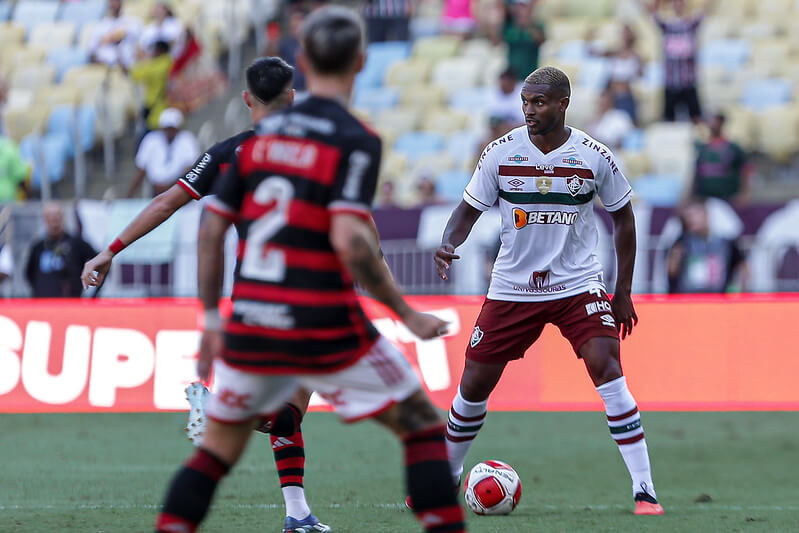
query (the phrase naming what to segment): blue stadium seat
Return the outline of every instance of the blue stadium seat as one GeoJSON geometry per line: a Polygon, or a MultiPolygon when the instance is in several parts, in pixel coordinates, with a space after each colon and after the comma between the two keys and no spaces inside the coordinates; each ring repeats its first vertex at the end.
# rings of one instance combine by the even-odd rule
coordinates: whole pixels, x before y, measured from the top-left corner
{"type": "Polygon", "coordinates": [[[598,91],[604,90],[610,78],[611,72],[611,65],[608,59],[600,57],[589,57],[581,60],[578,76],[577,85],[598,91]]]}
{"type": "Polygon", "coordinates": [[[474,161],[479,154],[483,137],[479,132],[472,130],[468,130],[451,134],[446,142],[446,150],[448,154],[452,156],[455,161],[462,162],[470,160],[474,161]]]}
{"type": "Polygon", "coordinates": [[[106,0],[83,0],[78,2],[72,2],[64,3],[58,16],[58,20],[74,22],[79,32],[84,23],[100,20],[105,13],[107,4],[106,0]]]}
{"type": "Polygon", "coordinates": [[[750,46],[747,41],[740,39],[719,39],[707,43],[699,48],[699,63],[705,65],[714,65],[722,67],[730,71],[736,70],[747,62],[750,54],[750,46]]]}
{"type": "Polygon", "coordinates": [[[359,74],[356,80],[356,87],[360,89],[370,87],[379,87],[382,83],[386,72],[389,67],[396,62],[407,58],[410,54],[411,44],[405,41],[396,41],[392,42],[386,42],[374,43],[368,46],[366,63],[363,70],[359,74]]]}
{"type": "Polygon", "coordinates": [[[12,3],[9,1],[0,1],[0,21],[6,21],[9,17],[12,7],[12,3]]]}
{"type": "Polygon", "coordinates": [[[29,33],[32,27],[43,22],[51,22],[55,21],[60,2],[49,0],[22,0],[17,3],[12,16],[12,21],[18,24],[26,27],[26,32],[29,33]]]}
{"type": "Polygon", "coordinates": [[[663,207],[672,207],[677,205],[681,199],[683,186],[683,181],[679,176],[673,175],[663,175],[652,174],[639,177],[635,182],[635,193],[637,197],[652,206],[663,207]]]}
{"type": "Polygon", "coordinates": [[[413,40],[424,37],[429,37],[438,35],[441,31],[441,26],[438,19],[429,17],[413,17],[410,22],[410,32],[413,40]]]}
{"type": "Polygon", "coordinates": [[[788,80],[780,79],[763,79],[759,80],[751,80],[745,87],[741,96],[741,103],[748,108],[755,110],[762,110],[771,107],[782,105],[791,101],[792,97],[792,88],[791,84],[788,80]]]}
{"type": "Polygon", "coordinates": [[[383,87],[377,87],[375,88],[365,88],[356,92],[353,104],[355,108],[368,110],[373,112],[395,107],[399,100],[399,96],[398,92],[395,88],[383,87]]]}
{"type": "Polygon", "coordinates": [[[406,156],[409,161],[412,161],[423,155],[438,152],[444,147],[444,138],[439,134],[427,132],[409,132],[399,137],[394,146],[396,151],[406,156]]]}
{"type": "Polygon", "coordinates": [[[72,67],[84,65],[89,62],[89,52],[79,47],[73,47],[69,48],[57,48],[50,51],[47,56],[47,61],[56,68],[56,78],[59,83],[64,73],[72,67]]]}
{"type": "Polygon", "coordinates": [[[48,122],[48,126],[47,130],[48,134],[66,136],[69,141],[67,154],[73,158],[75,151],[75,147],[78,146],[84,151],[88,151],[94,146],[95,138],[95,119],[96,117],[94,108],[90,106],[83,106],[75,110],[72,106],[62,105],[54,108],[51,112],[48,122]],[[75,129],[76,119],[79,130],[79,139],[77,143],[75,140],[75,129]]]}
{"type": "Polygon", "coordinates": [[[625,136],[622,141],[622,147],[624,150],[637,152],[644,149],[645,145],[645,132],[641,129],[634,129],[625,136]]]}
{"type": "Polygon", "coordinates": [[[439,175],[436,181],[436,191],[439,196],[446,200],[455,202],[462,199],[464,190],[471,178],[471,174],[464,171],[453,170],[439,175]]]}
{"type": "Polygon", "coordinates": [[[23,159],[31,163],[33,169],[32,176],[32,183],[35,189],[41,188],[42,170],[40,166],[40,153],[43,157],[44,165],[51,183],[57,183],[63,179],[68,156],[70,141],[68,137],[60,133],[53,133],[40,137],[32,133],[21,140],[20,151],[23,159]]]}
{"type": "Polygon", "coordinates": [[[492,87],[474,87],[455,91],[450,100],[450,106],[458,111],[471,112],[486,109],[491,100],[492,87]]]}
{"type": "Polygon", "coordinates": [[[581,62],[588,57],[588,44],[583,40],[571,40],[563,43],[557,52],[557,56],[559,60],[567,62],[581,62]]]}

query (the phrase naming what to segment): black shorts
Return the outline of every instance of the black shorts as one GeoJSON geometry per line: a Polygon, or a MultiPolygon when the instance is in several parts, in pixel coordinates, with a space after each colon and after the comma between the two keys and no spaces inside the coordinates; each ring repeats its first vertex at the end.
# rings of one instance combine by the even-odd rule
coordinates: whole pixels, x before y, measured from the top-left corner
{"type": "Polygon", "coordinates": [[[677,106],[681,104],[686,106],[691,119],[701,118],[701,111],[696,86],[679,89],[666,89],[664,97],[664,120],[670,121],[674,121],[676,117],[676,112],[677,106]]]}

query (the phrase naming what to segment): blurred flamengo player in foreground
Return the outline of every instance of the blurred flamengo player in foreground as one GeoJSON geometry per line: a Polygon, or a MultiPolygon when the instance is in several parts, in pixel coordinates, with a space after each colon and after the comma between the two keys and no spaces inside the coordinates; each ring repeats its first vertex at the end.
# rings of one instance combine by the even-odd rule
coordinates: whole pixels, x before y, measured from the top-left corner
{"type": "MultiPolygon", "coordinates": [[[[232,162],[239,145],[254,135],[254,130],[249,129],[216,144],[201,155],[188,172],[166,191],[154,198],[148,205],[122,232],[110,246],[85,264],[81,277],[84,287],[101,285],[110,268],[114,256],[126,247],[157,227],[192,199],[198,199],[210,193],[214,184],[232,162]]],[[[327,532],[331,529],[313,515],[305,497],[303,481],[305,456],[301,421],[307,409],[310,396],[309,391],[299,390],[277,414],[265,419],[259,430],[269,433],[286,508],[285,533],[327,532]]],[[[242,95],[254,124],[274,112],[293,104],[294,94],[292,87],[294,69],[278,57],[259,58],[246,70],[247,88],[242,95]]],[[[191,407],[188,430],[190,440],[200,446],[204,426],[202,415],[203,404],[207,390],[199,382],[189,386],[186,391],[191,407]]],[[[208,378],[211,361],[201,358],[198,362],[198,375],[204,380],[208,378]]],[[[206,239],[201,230],[199,240],[206,239]]]]}
{"type": "Polygon", "coordinates": [[[571,97],[568,77],[558,69],[544,66],[529,75],[521,88],[521,105],[527,123],[486,146],[461,202],[452,213],[435,256],[439,276],[445,280],[457,249],[466,239],[478,217],[498,200],[502,223],[501,248],[492,273],[490,287],[467,348],[465,368],[450,411],[447,438],[452,475],[457,479],[462,475],[464,459],[485,418],[487,401],[509,361],[521,358],[549,322],[556,325],[584,364],[605,405],[609,428],[631,476],[636,515],[664,514],[656,499],[647,446],[637,405],[627,386],[620,363],[618,331],[624,339],[638,321],[630,296],[636,247],[634,217],[630,201],[632,190],[609,149],[583,132],[565,125],[565,114],[571,97]],[[608,297],[596,251],[598,239],[592,201],[597,194],[613,219],[618,276],[612,302],[608,297]]]}
{"type": "Polygon", "coordinates": [[[232,168],[215,187],[198,252],[199,293],[207,314],[200,352],[213,361],[217,387],[206,403],[208,422],[203,444],[174,476],[155,526],[158,532],[194,531],[205,517],[218,484],[241,456],[260,415],[278,409],[299,386],[316,391],[331,402],[345,422],[373,417],[403,439],[408,490],[416,505],[416,513],[426,532],[465,532],[462,509],[457,503],[447,460],[444,425],[403,355],[375,330],[360,306],[352,281],[358,281],[378,300],[393,310],[414,334],[425,340],[445,333],[446,322],[409,308],[382,260],[371,223],[370,206],[376,189],[382,142],[347,111],[355,77],[365,63],[363,23],[351,9],[330,6],[313,12],[302,25],[300,63],[307,77],[310,97],[298,105],[260,121],[256,136],[243,143],[232,168]],[[233,221],[239,230],[240,246],[232,297],[233,313],[222,334],[219,305],[224,235],[233,221]]]}

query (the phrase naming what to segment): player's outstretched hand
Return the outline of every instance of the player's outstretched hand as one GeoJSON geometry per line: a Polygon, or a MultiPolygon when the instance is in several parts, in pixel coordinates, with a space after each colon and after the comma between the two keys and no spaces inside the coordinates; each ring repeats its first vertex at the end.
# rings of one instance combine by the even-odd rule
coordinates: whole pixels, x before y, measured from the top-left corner
{"type": "Polygon", "coordinates": [[[221,330],[204,330],[201,339],[199,357],[197,363],[197,373],[202,382],[207,382],[209,376],[212,363],[215,358],[221,356],[223,345],[223,335],[221,330]]]}
{"type": "Polygon", "coordinates": [[[629,293],[617,292],[614,296],[612,302],[612,310],[616,321],[617,327],[621,334],[622,339],[631,334],[634,325],[638,324],[638,318],[636,313],[629,293]]]}
{"type": "Polygon", "coordinates": [[[455,249],[452,245],[446,244],[442,244],[436,251],[434,255],[434,261],[436,265],[439,277],[444,280],[448,280],[447,272],[449,269],[453,260],[460,259],[460,256],[455,254],[455,249]]]}
{"type": "Polygon", "coordinates": [[[100,286],[109,270],[113,259],[113,253],[106,249],[98,254],[93,258],[85,263],[81,275],[81,279],[84,290],[91,286],[100,286]]]}
{"type": "Polygon", "coordinates": [[[445,334],[447,332],[449,323],[434,316],[429,314],[411,310],[403,319],[405,326],[414,334],[418,337],[425,340],[435,338],[445,334]]]}

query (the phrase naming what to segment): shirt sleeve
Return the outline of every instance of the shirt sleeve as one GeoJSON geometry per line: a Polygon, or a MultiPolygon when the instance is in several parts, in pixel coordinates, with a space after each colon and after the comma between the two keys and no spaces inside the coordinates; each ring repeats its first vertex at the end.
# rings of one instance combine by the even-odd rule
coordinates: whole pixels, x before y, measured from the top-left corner
{"type": "Polygon", "coordinates": [[[233,151],[227,150],[224,142],[210,147],[207,151],[201,154],[191,166],[189,171],[183,176],[178,179],[178,184],[191,195],[194,199],[198,199],[210,193],[220,172],[220,165],[228,159],[233,151]]]}
{"type": "Polygon", "coordinates": [[[138,168],[143,170],[146,169],[148,160],[151,156],[151,147],[153,142],[153,138],[150,132],[143,138],[135,156],[135,164],[138,168]]]}
{"type": "Polygon", "coordinates": [[[335,213],[351,213],[367,219],[371,219],[371,208],[377,185],[382,152],[382,143],[378,137],[370,135],[353,144],[351,149],[345,150],[339,166],[328,205],[328,210],[335,213]]]}
{"type": "Polygon", "coordinates": [[[206,209],[234,223],[238,221],[238,215],[242,204],[245,191],[245,180],[239,175],[238,164],[235,160],[227,170],[217,181],[212,190],[213,195],[206,204],[206,209]]]}
{"type": "Polygon", "coordinates": [[[494,155],[488,146],[481,155],[473,175],[464,192],[463,199],[469,205],[480,211],[486,211],[496,202],[499,190],[498,171],[494,155]]]}
{"type": "Polygon", "coordinates": [[[621,170],[615,162],[614,154],[606,147],[602,146],[603,149],[600,153],[596,181],[596,189],[601,200],[607,211],[612,212],[619,210],[629,202],[632,194],[632,189],[628,181],[621,170]]]}

